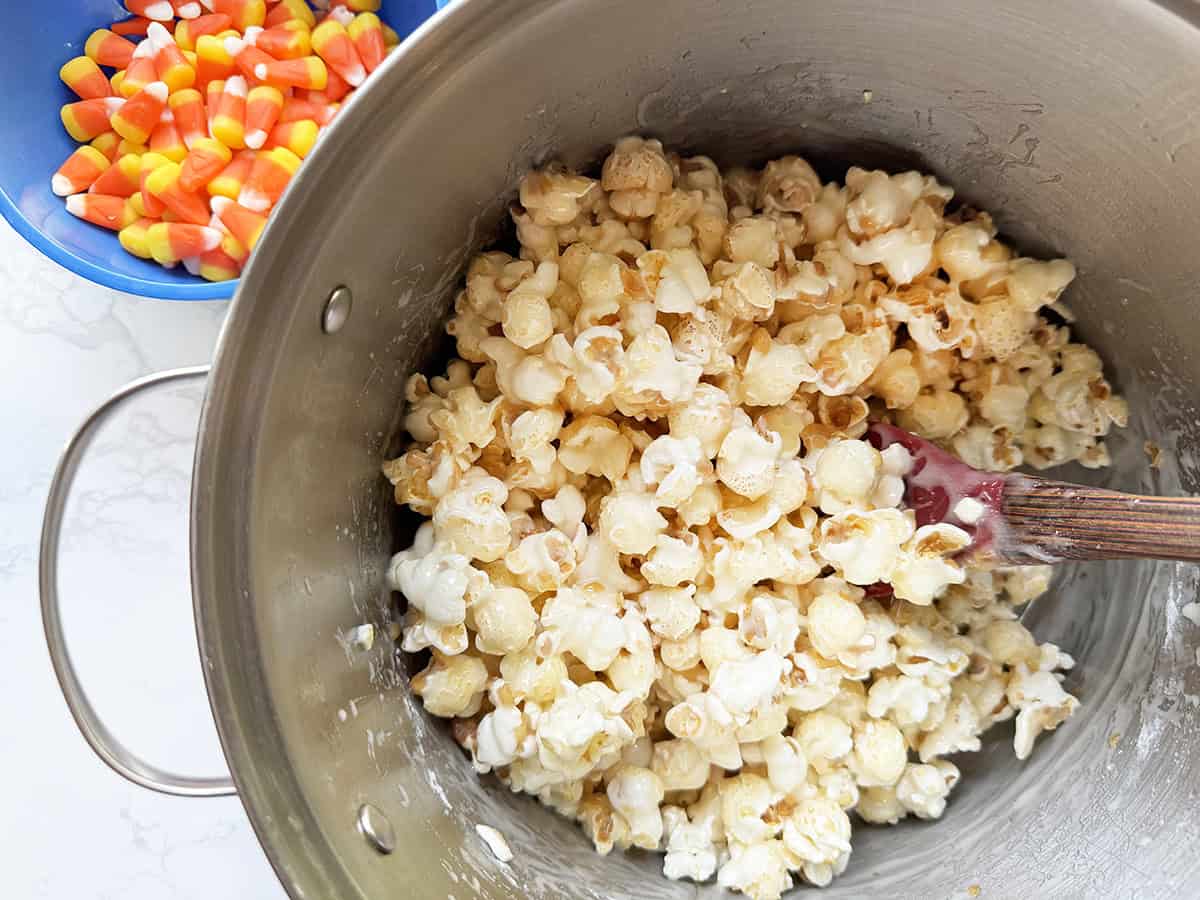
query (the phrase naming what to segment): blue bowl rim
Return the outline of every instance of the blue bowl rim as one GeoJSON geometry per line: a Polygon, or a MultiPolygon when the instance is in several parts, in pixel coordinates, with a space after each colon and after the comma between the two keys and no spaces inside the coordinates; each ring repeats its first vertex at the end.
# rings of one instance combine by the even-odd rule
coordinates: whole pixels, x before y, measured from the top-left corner
{"type": "Polygon", "coordinates": [[[225,299],[232,297],[237,286],[238,279],[219,282],[196,281],[192,282],[181,280],[177,283],[155,282],[118,273],[78,256],[58,242],[49,237],[26,218],[4,190],[0,190],[0,213],[18,233],[39,251],[67,269],[100,285],[136,295],[167,300],[202,300],[225,299]]]}

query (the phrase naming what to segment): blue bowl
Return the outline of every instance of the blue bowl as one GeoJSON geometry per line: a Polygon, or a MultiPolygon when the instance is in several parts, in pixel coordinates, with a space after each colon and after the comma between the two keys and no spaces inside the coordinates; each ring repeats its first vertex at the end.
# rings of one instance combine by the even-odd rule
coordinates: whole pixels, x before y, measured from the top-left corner
{"type": "MultiPolygon", "coordinates": [[[[59,80],[58,70],[65,61],[82,53],[85,40],[91,32],[130,15],[117,0],[42,0],[7,4],[6,17],[9,47],[0,57],[0,84],[8,85],[0,96],[0,128],[4,149],[0,153],[0,214],[35,247],[68,269],[102,285],[134,294],[176,300],[227,298],[233,295],[237,281],[208,283],[179,267],[169,270],[131,255],[122,249],[115,233],[84,222],[65,211],[63,199],[52,194],[49,178],[77,145],[64,130],[58,113],[63,104],[79,99],[59,80]]],[[[383,0],[380,16],[403,37],[432,15],[447,0],[383,0]]]]}

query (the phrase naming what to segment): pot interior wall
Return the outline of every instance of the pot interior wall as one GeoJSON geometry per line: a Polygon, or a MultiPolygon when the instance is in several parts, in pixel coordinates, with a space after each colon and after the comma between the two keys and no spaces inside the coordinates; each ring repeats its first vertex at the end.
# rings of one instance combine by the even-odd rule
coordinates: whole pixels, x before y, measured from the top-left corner
{"type": "MultiPolygon", "coordinates": [[[[928,169],[997,217],[1005,235],[1026,252],[1069,256],[1082,273],[1066,299],[1136,413],[1127,433],[1113,442],[1118,465],[1094,477],[1121,489],[1168,492],[1197,490],[1197,325],[1193,295],[1200,278],[1191,199],[1200,193],[1200,129],[1195,71],[1200,32],[1177,14],[1151,2],[927,2],[632,0],[511,3],[459,0],[346,109],[271,223],[231,313],[210,392],[197,468],[194,557],[198,620],[219,727],[249,811],[279,872],[295,897],[689,897],[698,889],[661,880],[656,857],[618,853],[601,860],[576,828],[474,773],[443,727],[421,714],[385,636],[367,653],[346,646],[345,630],[366,620],[384,626],[389,603],[381,578],[395,541],[390,494],[377,466],[394,447],[403,380],[436,356],[441,323],[470,253],[494,236],[520,173],[552,157],[585,166],[622,134],[639,131],[730,165],[798,151],[836,178],[851,163],[928,169]],[[396,827],[397,851],[379,856],[354,827],[361,803],[372,802],[396,827]],[[343,331],[323,335],[320,311],[335,286],[351,288],[354,308],[343,331]],[[495,862],[472,830],[476,822],[500,827],[517,855],[508,867],[495,862]],[[1150,438],[1164,449],[1162,469],[1150,469],[1141,447],[1150,438]]],[[[1070,682],[1085,708],[1020,765],[1002,728],[979,754],[962,759],[966,775],[943,821],[857,831],[850,869],[824,896],[954,896],[978,883],[988,896],[1176,895],[1200,865],[1184,848],[1197,836],[1198,630],[1178,612],[1197,592],[1193,566],[1098,564],[1065,569],[1055,592],[1027,614],[1035,632],[1078,656],[1070,682]]]]}

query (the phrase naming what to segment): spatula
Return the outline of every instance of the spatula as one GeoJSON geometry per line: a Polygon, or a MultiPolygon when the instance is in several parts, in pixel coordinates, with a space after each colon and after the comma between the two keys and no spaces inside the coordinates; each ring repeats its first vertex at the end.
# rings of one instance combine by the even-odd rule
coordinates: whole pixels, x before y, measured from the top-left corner
{"type": "Polygon", "coordinates": [[[878,450],[899,442],[913,456],[913,466],[905,478],[904,505],[915,512],[917,526],[944,521],[964,529],[974,537],[968,553],[984,555],[1007,564],[1051,563],[1064,560],[1091,560],[1129,558],[1200,561],[1200,498],[1135,495],[1019,474],[1002,474],[978,471],[928,441],[887,423],[871,424],[866,436],[878,450]]]}

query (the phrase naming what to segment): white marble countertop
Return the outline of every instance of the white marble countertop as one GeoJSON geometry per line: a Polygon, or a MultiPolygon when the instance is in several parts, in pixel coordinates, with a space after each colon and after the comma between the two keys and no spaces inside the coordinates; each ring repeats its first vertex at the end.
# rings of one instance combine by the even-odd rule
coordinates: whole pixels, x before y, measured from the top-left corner
{"type": "MultiPolygon", "coordinates": [[[[95,286],[42,257],[0,220],[0,407],[5,438],[0,445],[0,670],[6,713],[0,720],[0,749],[7,773],[0,815],[7,897],[85,900],[282,900],[284,895],[236,798],[186,799],[159,795],[129,784],[100,762],[79,736],[58,690],[41,635],[36,570],[42,511],[51,473],[64,442],[88,411],[124,382],[155,370],[208,362],[227,306],[225,302],[168,302],[138,298],[95,286]]],[[[191,774],[220,773],[223,763],[204,692],[192,623],[186,549],[190,468],[201,387],[163,390],[140,401],[100,436],[82,468],[65,524],[60,578],[66,627],[79,671],[97,708],[120,737],[152,763],[191,774]]]]}

